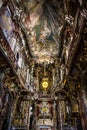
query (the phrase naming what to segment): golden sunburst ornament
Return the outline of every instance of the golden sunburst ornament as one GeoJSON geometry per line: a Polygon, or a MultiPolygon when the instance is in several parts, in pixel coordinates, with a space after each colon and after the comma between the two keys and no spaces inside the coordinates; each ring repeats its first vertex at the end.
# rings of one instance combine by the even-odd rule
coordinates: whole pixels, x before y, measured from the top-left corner
{"type": "Polygon", "coordinates": [[[48,86],[48,82],[47,81],[43,81],[42,84],[42,85],[45,90],[48,86]]]}

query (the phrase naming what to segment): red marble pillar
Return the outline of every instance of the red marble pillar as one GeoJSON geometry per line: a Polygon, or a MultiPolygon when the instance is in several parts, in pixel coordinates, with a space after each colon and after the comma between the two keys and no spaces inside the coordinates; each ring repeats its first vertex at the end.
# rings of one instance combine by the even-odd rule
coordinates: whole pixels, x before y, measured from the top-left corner
{"type": "Polygon", "coordinates": [[[86,96],[87,92],[81,88],[78,89],[78,94],[79,108],[81,118],[81,122],[82,124],[83,130],[87,130],[87,96],[86,98],[87,94],[86,96]]]}

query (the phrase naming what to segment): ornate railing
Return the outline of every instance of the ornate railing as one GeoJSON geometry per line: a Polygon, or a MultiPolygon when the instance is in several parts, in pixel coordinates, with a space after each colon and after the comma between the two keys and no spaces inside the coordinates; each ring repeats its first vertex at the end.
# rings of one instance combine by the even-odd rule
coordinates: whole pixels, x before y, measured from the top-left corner
{"type": "MultiPolygon", "coordinates": [[[[3,50],[5,55],[7,55],[7,56],[9,59],[15,70],[17,71],[18,67],[18,65],[14,54],[9,44],[6,40],[4,36],[2,31],[0,31],[0,46],[1,46],[3,50]]],[[[1,29],[0,28],[0,30],[1,30],[1,29]]]]}

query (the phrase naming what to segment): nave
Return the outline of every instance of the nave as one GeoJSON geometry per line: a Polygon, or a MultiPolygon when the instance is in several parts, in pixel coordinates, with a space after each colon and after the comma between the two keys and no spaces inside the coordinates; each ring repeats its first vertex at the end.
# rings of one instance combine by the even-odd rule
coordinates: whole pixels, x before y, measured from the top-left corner
{"type": "Polygon", "coordinates": [[[87,130],[87,1],[85,0],[0,0],[0,130],[87,130]]]}

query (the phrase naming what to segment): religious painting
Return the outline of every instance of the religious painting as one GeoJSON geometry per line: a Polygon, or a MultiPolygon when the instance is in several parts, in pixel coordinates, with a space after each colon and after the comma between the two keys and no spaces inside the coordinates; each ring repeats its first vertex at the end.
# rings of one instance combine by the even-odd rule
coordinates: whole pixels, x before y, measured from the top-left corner
{"type": "Polygon", "coordinates": [[[3,9],[1,14],[0,15],[0,26],[4,34],[4,36],[5,36],[7,41],[10,42],[11,38],[13,34],[13,31],[12,31],[14,27],[14,25],[11,19],[11,13],[8,6],[3,9]]]}

